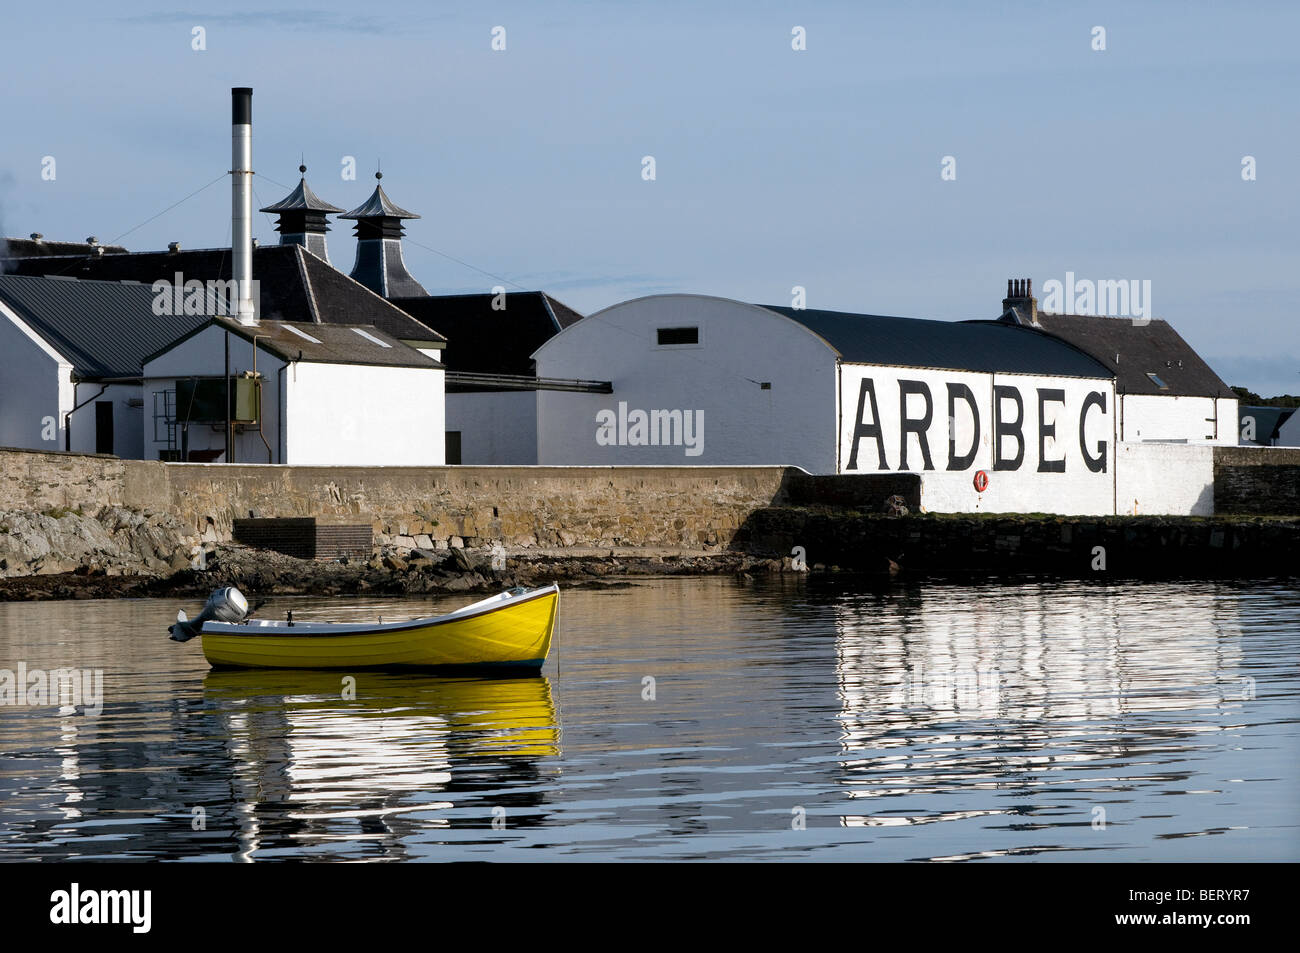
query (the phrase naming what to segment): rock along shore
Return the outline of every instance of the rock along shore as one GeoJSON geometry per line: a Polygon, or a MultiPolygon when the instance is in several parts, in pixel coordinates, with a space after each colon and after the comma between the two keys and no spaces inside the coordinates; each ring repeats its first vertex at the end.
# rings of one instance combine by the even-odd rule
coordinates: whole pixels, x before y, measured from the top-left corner
{"type": "Polygon", "coordinates": [[[1300,576],[1300,518],[1066,517],[1035,515],[894,515],[828,507],[772,507],[755,510],[726,547],[712,546],[697,550],[641,548],[517,548],[502,556],[485,547],[441,549],[411,548],[384,543],[369,557],[314,562],[197,536],[172,514],[107,505],[94,514],[57,508],[41,512],[0,512],[0,601],[168,596],[204,597],[220,585],[237,585],[249,595],[478,593],[553,581],[606,584],[625,577],[737,574],[741,576],[800,571],[866,573],[886,578],[901,575],[936,579],[1032,575],[1105,581],[1127,578],[1202,578],[1300,576]]]}

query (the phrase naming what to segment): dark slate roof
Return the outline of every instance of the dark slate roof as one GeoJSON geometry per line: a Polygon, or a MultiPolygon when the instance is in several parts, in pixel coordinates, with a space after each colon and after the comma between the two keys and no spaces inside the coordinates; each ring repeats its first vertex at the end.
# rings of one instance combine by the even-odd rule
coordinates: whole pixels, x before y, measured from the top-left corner
{"type": "Polygon", "coordinates": [[[549,305],[559,327],[564,329],[576,323],[585,316],[552,297],[544,294],[545,299],[549,305]]]}
{"type": "Polygon", "coordinates": [[[33,257],[100,254],[99,249],[106,255],[127,253],[127,248],[119,245],[92,245],[87,242],[59,242],[44,240],[12,238],[0,239],[0,257],[33,257]]]}
{"type": "Polygon", "coordinates": [[[1246,417],[1252,417],[1255,423],[1254,429],[1255,439],[1249,442],[1250,445],[1271,446],[1279,437],[1279,430],[1295,412],[1295,408],[1290,408],[1263,406],[1239,406],[1239,417],[1243,428],[1246,417]]]}
{"type": "Polygon", "coordinates": [[[1121,393],[1172,396],[1206,396],[1235,399],[1235,394],[1166,321],[1153,319],[1145,324],[1135,324],[1133,319],[1090,315],[1051,314],[1038,312],[1038,324],[1043,330],[1090,354],[1106,366],[1117,379],[1117,388],[1121,393]],[[1147,374],[1156,374],[1168,387],[1161,389],[1147,374]]]}
{"type": "Polygon", "coordinates": [[[202,316],[157,316],[153,311],[154,292],[145,284],[7,275],[0,275],[0,299],[71,363],[78,379],[138,378],[145,357],[207,322],[202,316]]]}
{"type": "Polygon", "coordinates": [[[303,177],[297,187],[285,198],[259,210],[268,213],[278,213],[288,211],[317,211],[325,213],[335,213],[344,211],[320,199],[310,188],[303,177]]]}
{"type": "Polygon", "coordinates": [[[1101,364],[1078,349],[1039,331],[995,322],[952,322],[762,305],[801,324],[827,341],[846,362],[990,372],[1018,373],[1076,377],[1107,378],[1114,376],[1101,364]]]}
{"type": "Polygon", "coordinates": [[[417,219],[421,217],[417,214],[412,213],[397,206],[388,198],[381,185],[377,185],[374,191],[366,202],[354,209],[339,216],[344,219],[356,219],[386,217],[406,219],[417,219]]]}
{"type": "MultiPolygon", "coordinates": [[[[273,320],[308,323],[376,326],[400,340],[417,341],[433,346],[442,342],[441,336],[297,244],[260,246],[253,251],[253,276],[259,283],[261,306],[259,317],[264,321],[273,320]]],[[[132,280],[149,284],[159,280],[174,280],[175,272],[181,272],[187,280],[229,280],[232,274],[230,248],[167,252],[140,252],[99,257],[17,258],[0,262],[0,272],[34,275],[61,275],[108,280],[132,280]]]]}
{"type": "Polygon", "coordinates": [[[535,372],[531,356],[545,341],[580,319],[581,315],[542,292],[507,292],[504,310],[492,309],[494,294],[442,295],[389,299],[396,305],[445,337],[448,342],[443,361],[451,371],[498,374],[531,375],[535,372]]]}
{"type": "Polygon", "coordinates": [[[151,360],[211,324],[216,324],[251,342],[256,335],[258,346],[285,360],[299,360],[310,363],[329,363],[405,367],[442,367],[440,363],[373,326],[264,321],[254,326],[245,326],[232,319],[208,317],[187,334],[171,342],[144,358],[151,360]],[[369,338],[377,338],[382,344],[369,338]]]}

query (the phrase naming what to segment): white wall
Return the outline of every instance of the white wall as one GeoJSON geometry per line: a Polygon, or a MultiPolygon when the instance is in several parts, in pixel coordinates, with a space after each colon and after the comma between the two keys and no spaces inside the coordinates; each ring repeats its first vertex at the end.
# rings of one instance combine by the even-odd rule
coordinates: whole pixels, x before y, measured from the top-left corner
{"type": "Polygon", "coordinates": [[[1180,441],[1234,446],[1239,442],[1237,400],[1208,397],[1144,395],[1122,395],[1121,439],[1130,442],[1155,441],[1180,441]]]}
{"type": "MultiPolygon", "coordinates": [[[[141,415],[143,458],[156,460],[166,441],[155,440],[154,413],[154,392],[176,390],[176,379],[194,376],[221,378],[225,368],[224,328],[211,325],[146,364],[141,415]]],[[[285,366],[282,360],[260,348],[256,358],[256,370],[264,376],[262,398],[262,434],[252,431],[236,432],[233,455],[236,462],[251,463],[283,462],[279,422],[281,418],[280,369],[285,366]],[[261,437],[271,446],[270,455],[261,437]]],[[[224,426],[190,423],[188,430],[189,450],[225,449],[224,426]]],[[[255,368],[252,343],[231,332],[229,336],[230,352],[230,371],[233,376],[255,368]]],[[[177,409],[177,417],[183,416],[183,409],[177,409]]],[[[180,447],[179,427],[176,448],[180,447]]]]}
{"type": "Polygon", "coordinates": [[[834,350],[801,325],[766,309],[726,299],[691,295],[660,295],[624,302],[583,319],[547,341],[535,354],[538,377],[611,380],[612,395],[543,391],[538,394],[538,462],[545,465],[717,465],[790,464],[818,473],[834,472],[837,399],[834,350]],[[629,416],[635,411],[690,411],[703,413],[699,454],[687,455],[685,445],[601,445],[597,441],[599,411],[619,412],[621,404],[629,416]],[[659,348],[656,332],[659,327],[699,327],[700,344],[659,348]],[[771,389],[760,389],[759,382],[771,382],[771,389]]]}
{"type": "Polygon", "coordinates": [[[61,450],[65,449],[64,415],[73,405],[70,363],[41,338],[13,312],[0,301],[0,445],[30,449],[61,450]],[[52,433],[54,439],[44,439],[52,433]]]}
{"type": "Polygon", "coordinates": [[[141,459],[143,452],[143,408],[130,406],[130,401],[141,399],[142,386],[134,384],[116,384],[104,385],[92,382],[74,384],[74,405],[87,402],[73,413],[70,419],[71,440],[70,449],[75,452],[96,453],[97,403],[108,401],[113,404],[113,438],[112,453],[122,458],[141,459]]]}
{"type": "Polygon", "coordinates": [[[287,400],[286,462],[291,464],[332,465],[410,465],[439,466],[445,463],[444,407],[444,372],[442,368],[402,367],[295,362],[285,371],[287,400]]]}
{"type": "Polygon", "coordinates": [[[1117,465],[1116,513],[1120,515],[1213,515],[1213,446],[1207,443],[1189,444],[1122,442],[1119,446],[1117,465]]]}
{"type": "Polygon", "coordinates": [[[538,393],[533,391],[450,393],[446,395],[446,430],[461,432],[462,463],[468,465],[534,465],[538,463],[537,410],[538,393]]]}
{"type": "MultiPolygon", "coordinates": [[[[840,471],[845,473],[912,472],[922,473],[922,508],[934,512],[1047,512],[1074,515],[1102,515],[1114,512],[1114,394],[1111,380],[977,373],[847,364],[841,367],[840,471]],[[994,386],[1013,388],[1020,396],[1022,410],[1021,441],[1009,433],[1003,440],[1001,469],[994,464],[994,386]],[[918,432],[903,432],[900,380],[924,389],[930,396],[930,424],[923,429],[930,456],[927,466],[918,432]],[[978,438],[975,442],[977,419],[966,399],[957,399],[949,418],[949,385],[968,388],[978,411],[978,438]],[[1039,389],[1062,392],[1063,402],[1046,400],[1040,417],[1039,389]],[[866,430],[878,425],[880,439],[862,432],[855,444],[854,435],[860,420],[866,430]],[[975,489],[974,476],[983,469],[989,482],[982,494],[975,489]],[[859,404],[868,380],[876,402],[874,414],[869,396],[859,404]],[[1084,404],[1091,394],[1104,399],[1104,406],[1093,403],[1084,415],[1084,404]],[[974,443],[974,457],[968,463],[958,459],[968,454],[974,443]],[[1091,469],[1085,460],[1080,438],[1093,462],[1091,469]],[[1059,470],[1039,470],[1043,460],[1059,470]],[[1012,462],[1022,447],[1024,457],[1017,463],[1012,462]],[[1052,436],[1042,433],[1043,427],[1056,430],[1052,436]]],[[[909,393],[907,415],[911,421],[924,418],[924,394],[909,393]]],[[[1001,418],[1010,424],[1017,418],[1013,400],[1003,398],[1001,418]]]]}

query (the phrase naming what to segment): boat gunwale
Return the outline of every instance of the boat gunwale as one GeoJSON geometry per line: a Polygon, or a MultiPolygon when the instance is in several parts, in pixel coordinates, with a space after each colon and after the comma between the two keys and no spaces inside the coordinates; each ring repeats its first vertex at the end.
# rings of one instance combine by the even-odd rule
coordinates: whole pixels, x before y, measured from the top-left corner
{"type": "Polygon", "coordinates": [[[333,631],[291,631],[312,627],[331,626],[366,626],[366,623],[344,623],[312,622],[296,623],[292,626],[281,623],[262,626],[250,626],[245,623],[208,622],[203,625],[199,634],[239,638],[299,638],[314,637],[333,638],[388,634],[438,626],[476,618],[553,595],[558,598],[559,588],[556,582],[530,593],[519,596],[500,605],[488,606],[470,613],[459,614],[455,612],[440,616],[377,625],[345,632],[333,631]],[[209,631],[208,625],[223,627],[209,631]]]}

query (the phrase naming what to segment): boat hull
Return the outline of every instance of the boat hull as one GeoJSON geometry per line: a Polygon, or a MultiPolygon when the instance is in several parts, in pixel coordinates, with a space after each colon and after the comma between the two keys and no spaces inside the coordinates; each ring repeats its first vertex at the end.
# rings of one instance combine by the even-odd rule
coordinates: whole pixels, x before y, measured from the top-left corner
{"type": "Polygon", "coordinates": [[[558,588],[552,585],[478,610],[473,607],[447,616],[410,622],[376,626],[305,624],[295,626],[206,623],[202,630],[202,647],[208,661],[214,668],[297,668],[354,670],[367,669],[408,669],[469,674],[539,674],[549,652],[558,613],[558,588]]]}

